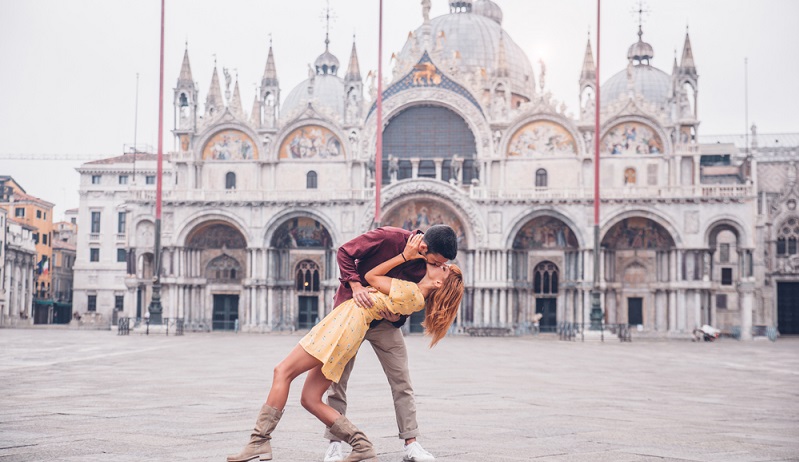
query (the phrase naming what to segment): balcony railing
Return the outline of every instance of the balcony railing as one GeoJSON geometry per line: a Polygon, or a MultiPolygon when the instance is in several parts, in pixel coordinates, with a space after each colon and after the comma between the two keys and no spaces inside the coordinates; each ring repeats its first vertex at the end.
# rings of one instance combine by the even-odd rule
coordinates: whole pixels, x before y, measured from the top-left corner
{"type": "MultiPolygon", "coordinates": [[[[652,186],[621,188],[601,188],[600,193],[601,199],[669,199],[692,198],[706,199],[719,198],[735,198],[750,197],[754,195],[753,185],[695,185],[693,186],[652,186]]],[[[477,200],[554,200],[593,199],[593,188],[543,188],[489,189],[481,187],[471,187],[470,192],[470,198],[477,200]]]]}
{"type": "MultiPolygon", "coordinates": [[[[301,189],[276,191],[272,190],[191,190],[163,191],[163,201],[172,203],[195,202],[227,203],[232,202],[303,202],[368,201],[374,198],[374,189],[344,190],[334,190],[301,189]]],[[[622,188],[601,188],[600,193],[603,200],[664,199],[704,199],[753,197],[755,193],[752,185],[739,185],[717,184],[713,185],[670,186],[638,186],[622,188]]],[[[538,187],[497,189],[470,185],[461,187],[473,200],[484,201],[494,201],[589,200],[593,198],[593,188],[568,188],[538,187]]],[[[149,202],[155,200],[155,191],[147,190],[133,190],[130,195],[133,200],[149,202]]]]}

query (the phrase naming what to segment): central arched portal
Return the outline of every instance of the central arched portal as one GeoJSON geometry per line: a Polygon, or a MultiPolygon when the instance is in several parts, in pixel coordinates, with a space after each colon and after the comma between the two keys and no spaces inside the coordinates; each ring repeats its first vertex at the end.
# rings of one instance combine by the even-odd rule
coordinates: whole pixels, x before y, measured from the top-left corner
{"type": "MultiPolygon", "coordinates": [[[[389,205],[382,220],[382,225],[398,227],[411,231],[418,229],[424,231],[434,225],[443,224],[452,227],[458,239],[459,255],[454,262],[460,266],[462,270],[466,270],[462,264],[461,251],[467,248],[466,235],[466,230],[463,223],[453,207],[433,196],[414,196],[393,204],[389,205]]],[[[409,328],[410,332],[422,332],[423,328],[421,324],[424,319],[424,311],[419,311],[410,316],[409,328]]],[[[468,309],[468,302],[464,302],[464,309],[468,309]]]]}

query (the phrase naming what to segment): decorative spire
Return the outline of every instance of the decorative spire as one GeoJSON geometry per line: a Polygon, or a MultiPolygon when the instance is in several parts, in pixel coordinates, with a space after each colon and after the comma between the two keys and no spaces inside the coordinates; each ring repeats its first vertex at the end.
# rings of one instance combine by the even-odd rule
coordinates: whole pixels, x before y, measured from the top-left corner
{"type": "Polygon", "coordinates": [[[183,60],[180,72],[178,82],[188,82],[193,83],[193,81],[189,59],[188,52],[188,46],[186,41],[186,48],[185,48],[183,60]]]}
{"type": "Polygon", "coordinates": [[[257,86],[256,88],[255,95],[254,99],[250,118],[250,122],[254,127],[259,128],[261,125],[261,109],[260,102],[258,96],[259,92],[257,86]]]}
{"type": "Polygon", "coordinates": [[[355,36],[353,33],[353,43],[348,67],[346,75],[344,80],[353,81],[361,81],[361,76],[359,68],[359,61],[357,55],[356,45],[355,40],[355,36]]]}
{"type": "Polygon", "coordinates": [[[217,113],[224,105],[224,99],[223,101],[221,90],[216,63],[216,57],[213,71],[212,78],[208,94],[206,100],[206,113],[217,113]]]}
{"type": "Polygon", "coordinates": [[[236,79],[232,99],[230,105],[230,111],[236,116],[242,118],[244,117],[240,93],[238,79],[237,75],[236,79]]]}
{"type": "Polygon", "coordinates": [[[688,30],[686,25],[686,32],[683,52],[681,61],[680,66],[685,73],[691,73],[695,75],[696,71],[688,30]]]}
{"type": "Polygon", "coordinates": [[[649,12],[648,10],[644,10],[643,5],[643,1],[639,0],[639,8],[635,11],[639,16],[639,20],[638,41],[629,47],[627,56],[628,60],[634,60],[638,61],[638,64],[643,64],[645,60],[648,66],[650,61],[653,57],[654,53],[652,46],[642,40],[643,31],[642,30],[643,14],[649,12]]]}
{"type": "Polygon", "coordinates": [[[270,42],[267,61],[263,77],[261,83],[262,88],[269,87],[275,87],[279,85],[276,71],[276,67],[273,52],[271,33],[270,36],[270,42]]]}
{"type": "Polygon", "coordinates": [[[329,50],[329,32],[331,13],[328,0],[328,3],[325,9],[326,30],[325,39],[325,51],[315,60],[315,70],[317,75],[336,75],[339,68],[339,61],[329,50]]]}
{"type": "Polygon", "coordinates": [[[584,80],[589,81],[594,81],[596,78],[596,68],[595,63],[593,57],[592,49],[589,35],[587,42],[585,51],[584,56],[584,60],[580,78],[582,82],[584,80]]]}

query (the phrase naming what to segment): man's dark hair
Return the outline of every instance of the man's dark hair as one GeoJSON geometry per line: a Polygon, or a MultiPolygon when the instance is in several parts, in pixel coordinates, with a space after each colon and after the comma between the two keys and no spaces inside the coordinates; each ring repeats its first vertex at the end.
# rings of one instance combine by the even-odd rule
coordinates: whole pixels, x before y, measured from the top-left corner
{"type": "Polygon", "coordinates": [[[424,241],[427,245],[429,253],[439,254],[450,260],[456,259],[458,246],[457,237],[453,228],[447,225],[433,225],[424,234],[424,241]]]}

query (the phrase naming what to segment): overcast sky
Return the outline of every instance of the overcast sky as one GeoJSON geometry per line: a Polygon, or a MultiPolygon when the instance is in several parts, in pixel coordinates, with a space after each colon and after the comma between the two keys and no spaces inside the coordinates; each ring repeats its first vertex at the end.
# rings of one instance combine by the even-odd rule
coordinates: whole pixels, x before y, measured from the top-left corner
{"type": "MultiPolygon", "coordinates": [[[[137,80],[139,74],[137,144],[157,146],[160,1],[151,0],[0,0],[0,129],[4,136],[0,151],[0,174],[12,174],[29,193],[57,204],[55,218],[60,219],[66,209],[78,206],[78,161],[8,160],[9,154],[91,154],[99,158],[120,155],[134,140],[137,80]]],[[[749,123],[757,123],[759,133],[799,132],[799,85],[795,84],[799,73],[799,0],[645,0],[644,38],[655,49],[652,64],[670,74],[675,48],[680,55],[688,25],[699,76],[700,135],[744,133],[744,58],[748,58],[749,123]]],[[[220,73],[225,66],[238,75],[244,108],[248,114],[265,65],[271,33],[283,98],[307,76],[307,67],[324,49],[324,0],[166,0],[164,150],[173,149],[173,92],[187,40],[193,76],[199,84],[201,104],[205,101],[216,56],[220,73]]],[[[546,89],[577,113],[579,75],[588,32],[596,47],[596,2],[592,0],[495,0],[504,11],[504,28],[529,57],[538,78],[541,59],[547,64],[546,89]]],[[[334,18],[330,26],[331,50],[345,67],[355,34],[363,76],[377,65],[378,0],[329,0],[334,18]]],[[[604,0],[602,8],[601,81],[626,68],[626,50],[637,38],[637,0],[604,0]]],[[[420,0],[384,0],[384,75],[391,75],[387,64],[392,52],[401,50],[409,32],[422,24],[420,0]]],[[[448,12],[448,1],[432,0],[431,18],[448,12]]]]}

